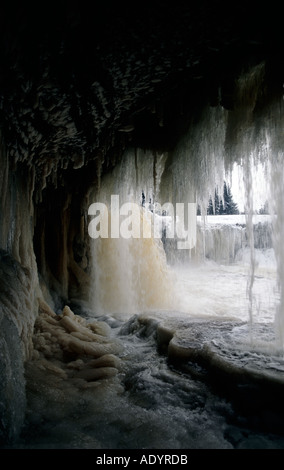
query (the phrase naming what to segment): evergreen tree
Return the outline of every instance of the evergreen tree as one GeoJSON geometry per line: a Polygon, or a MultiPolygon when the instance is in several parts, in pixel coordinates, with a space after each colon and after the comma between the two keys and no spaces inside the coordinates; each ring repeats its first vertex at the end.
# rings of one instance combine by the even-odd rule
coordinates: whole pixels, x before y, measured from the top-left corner
{"type": "Polygon", "coordinates": [[[219,215],[223,215],[225,213],[224,210],[223,201],[220,197],[219,202],[219,215]]]}
{"type": "Polygon", "coordinates": [[[214,200],[214,204],[211,196],[210,196],[208,205],[207,210],[207,215],[219,215],[228,214],[232,215],[235,214],[239,214],[238,205],[233,200],[230,187],[224,181],[223,194],[223,198],[219,197],[218,190],[216,187],[215,191],[214,200]]]}
{"type": "Polygon", "coordinates": [[[224,213],[230,215],[239,214],[239,211],[237,203],[234,202],[233,199],[230,187],[224,181],[224,213]]]}
{"type": "Polygon", "coordinates": [[[212,198],[210,195],[208,206],[207,209],[207,215],[214,215],[214,210],[212,198]]]}

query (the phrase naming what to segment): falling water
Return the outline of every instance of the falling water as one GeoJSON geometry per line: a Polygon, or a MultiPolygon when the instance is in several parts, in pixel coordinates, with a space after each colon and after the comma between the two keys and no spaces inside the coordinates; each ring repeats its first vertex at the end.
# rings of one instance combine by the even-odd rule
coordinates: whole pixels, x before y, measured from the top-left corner
{"type": "Polygon", "coordinates": [[[93,276],[94,282],[91,294],[94,310],[98,313],[132,314],[140,311],[158,309],[166,309],[171,305],[172,289],[171,275],[167,266],[166,257],[161,240],[152,236],[153,215],[151,210],[158,195],[159,179],[165,157],[162,155],[154,158],[155,171],[153,171],[153,155],[139,150],[125,153],[122,163],[103,179],[99,192],[95,194],[95,200],[105,204],[109,219],[109,232],[105,238],[100,237],[93,241],[93,263],[94,269],[93,276]],[[119,210],[126,203],[135,203],[138,210],[129,223],[132,227],[132,231],[138,228],[138,234],[125,239],[120,233],[123,224],[128,225],[126,217],[121,217],[119,210]],[[112,224],[116,218],[118,223],[115,237],[111,231],[112,224]],[[117,203],[114,209],[114,199],[117,203]]]}

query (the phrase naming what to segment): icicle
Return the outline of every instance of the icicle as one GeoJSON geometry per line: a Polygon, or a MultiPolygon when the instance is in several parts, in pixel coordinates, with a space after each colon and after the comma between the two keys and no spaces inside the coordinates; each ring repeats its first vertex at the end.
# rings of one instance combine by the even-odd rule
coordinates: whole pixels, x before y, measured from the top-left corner
{"type": "Polygon", "coordinates": [[[138,186],[138,168],[137,153],[137,148],[135,148],[135,173],[136,189],[138,186]]]}
{"type": "Polygon", "coordinates": [[[75,154],[73,157],[73,168],[75,169],[79,169],[83,167],[85,163],[85,156],[83,150],[81,154],[75,154]]]}
{"type": "Polygon", "coordinates": [[[284,193],[283,189],[284,185],[284,168],[283,164],[284,158],[284,154],[282,151],[278,151],[273,157],[271,163],[271,208],[273,216],[273,238],[277,264],[278,280],[278,286],[280,297],[275,317],[277,340],[281,349],[284,355],[284,250],[283,246],[284,232],[284,215],[283,211],[284,203],[284,193]]]}
{"type": "Polygon", "coordinates": [[[33,198],[35,189],[36,171],[34,166],[31,166],[29,170],[30,172],[30,177],[29,194],[30,198],[29,199],[29,211],[31,216],[33,215],[34,207],[33,202],[33,198]]]}
{"type": "Polygon", "coordinates": [[[157,163],[157,154],[155,150],[153,157],[154,155],[153,162],[153,203],[154,205],[156,201],[157,183],[157,167],[156,169],[157,163]]]}
{"type": "Polygon", "coordinates": [[[248,278],[247,291],[249,302],[249,320],[251,327],[253,323],[253,290],[255,270],[256,264],[255,257],[254,242],[253,219],[253,196],[252,173],[252,158],[247,157],[244,163],[245,169],[244,176],[244,181],[246,193],[246,203],[245,207],[247,232],[248,238],[248,242],[250,250],[250,269],[248,278]]]}

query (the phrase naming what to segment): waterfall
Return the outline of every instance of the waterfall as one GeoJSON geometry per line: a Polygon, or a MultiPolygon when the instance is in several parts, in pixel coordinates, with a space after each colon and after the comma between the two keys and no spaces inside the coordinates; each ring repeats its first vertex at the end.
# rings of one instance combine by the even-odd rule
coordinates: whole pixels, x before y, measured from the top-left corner
{"type": "Polygon", "coordinates": [[[170,273],[167,266],[166,256],[162,245],[161,238],[155,238],[152,233],[154,215],[152,211],[159,192],[159,181],[166,157],[162,155],[153,157],[152,153],[139,150],[125,152],[121,163],[112,172],[102,179],[99,191],[92,195],[93,199],[105,205],[109,222],[109,233],[92,241],[93,267],[93,288],[91,294],[91,302],[95,311],[99,313],[118,313],[131,314],[145,310],[162,309],[172,308],[172,292],[173,286],[170,273]],[[119,213],[120,208],[130,203],[136,204],[137,212],[133,212],[131,222],[119,213]],[[128,223],[132,226],[131,237],[123,238],[120,233],[123,225],[127,228],[128,223]],[[115,219],[119,225],[116,230],[113,225],[115,219]],[[138,234],[133,236],[133,232],[139,227],[138,234]]]}

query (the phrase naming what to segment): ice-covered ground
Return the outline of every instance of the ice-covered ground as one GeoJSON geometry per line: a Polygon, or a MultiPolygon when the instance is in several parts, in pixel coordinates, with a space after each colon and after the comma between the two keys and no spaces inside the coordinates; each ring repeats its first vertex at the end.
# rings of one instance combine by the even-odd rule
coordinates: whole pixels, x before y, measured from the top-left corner
{"type": "Polygon", "coordinates": [[[120,355],[121,369],[117,376],[89,383],[78,391],[74,384],[59,375],[56,367],[37,368],[31,363],[27,365],[28,397],[28,413],[24,432],[16,446],[21,448],[128,449],[222,449],[245,448],[284,448],[282,429],[283,409],[279,410],[279,389],[273,385],[274,358],[270,360],[271,379],[266,383],[249,369],[250,360],[254,355],[259,368],[260,352],[252,351],[248,344],[236,356],[232,336],[240,336],[242,343],[248,332],[245,326],[231,320],[187,319],[176,312],[176,319],[161,311],[134,315],[126,322],[119,321],[113,315],[99,319],[107,322],[112,329],[111,336],[123,346],[120,355]],[[254,374],[254,381],[249,379],[254,374]]]}

